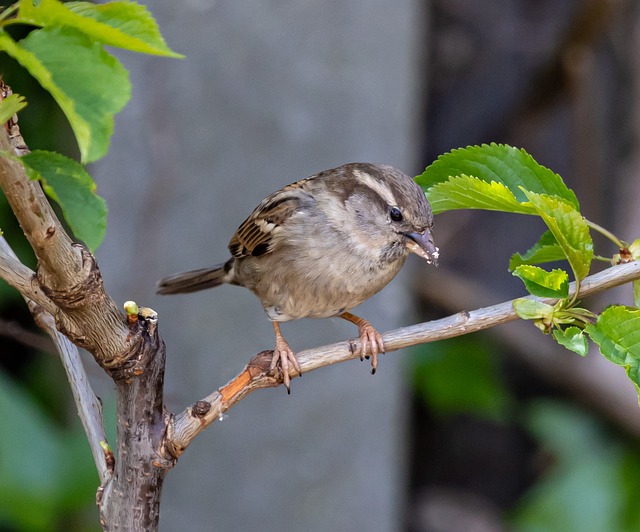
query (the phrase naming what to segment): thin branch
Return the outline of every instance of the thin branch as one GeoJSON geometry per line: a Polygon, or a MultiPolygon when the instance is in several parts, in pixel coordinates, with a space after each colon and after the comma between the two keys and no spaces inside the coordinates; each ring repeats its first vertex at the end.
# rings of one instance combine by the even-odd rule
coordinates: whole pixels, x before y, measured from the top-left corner
{"type": "MultiPolygon", "coordinates": [[[[175,416],[170,423],[167,434],[167,447],[171,454],[177,457],[182,453],[198,434],[215,421],[222,418],[224,413],[253,391],[262,388],[275,387],[282,383],[282,375],[269,375],[270,352],[264,352],[255,356],[240,374],[219,389],[175,416]]],[[[489,328],[518,319],[513,306],[513,300],[469,312],[463,311],[445,318],[398,329],[382,334],[387,353],[411,346],[454,337],[489,328]]],[[[298,352],[298,359],[304,373],[326,366],[359,357],[359,340],[351,340],[298,352]]],[[[616,286],[640,279],[640,261],[615,266],[586,278],[581,283],[580,296],[585,296],[616,286]]],[[[575,294],[575,284],[571,283],[570,295],[575,294]]],[[[296,374],[292,371],[289,377],[294,378],[296,374]]],[[[541,299],[550,303],[553,299],[541,299]]]]}
{"type": "Polygon", "coordinates": [[[621,240],[611,232],[597,224],[585,219],[586,222],[589,227],[598,232],[615,244],[620,251],[625,247],[621,240]]]}
{"type": "Polygon", "coordinates": [[[54,318],[30,301],[29,307],[37,324],[50,335],[56,347],[67,376],[77,411],[85,431],[99,476],[101,485],[105,485],[112,475],[112,467],[107,463],[110,462],[109,451],[105,450],[107,439],[104,427],[101,403],[92,390],[77,347],[56,329],[54,318]]]}
{"type": "Polygon", "coordinates": [[[103,421],[101,404],[95,395],[91,387],[79,354],[78,348],[57,330],[55,321],[51,313],[40,303],[29,298],[27,294],[32,295],[37,298],[50,308],[56,309],[55,305],[39,290],[37,284],[31,282],[34,276],[33,272],[21,263],[4,238],[0,236],[0,274],[11,284],[19,290],[25,299],[36,323],[50,336],[59,355],[67,376],[79,417],[86,433],[102,486],[108,481],[111,475],[111,471],[107,463],[106,452],[103,447],[107,442],[103,421]],[[11,267],[11,271],[4,270],[7,265],[11,267]]]}
{"type": "MultiPolygon", "coordinates": [[[[548,382],[577,399],[580,403],[588,405],[635,437],[640,437],[640,413],[637,396],[632,383],[621,369],[600,356],[577,357],[550,339],[541,338],[539,330],[526,321],[521,320],[511,323],[509,327],[490,328],[490,333],[510,356],[518,358],[548,382]]],[[[497,293],[484,284],[442,269],[429,271],[428,283],[416,282],[415,290],[425,303],[451,313],[462,305],[466,308],[473,308],[485,303],[498,301],[497,293]]],[[[592,345],[593,354],[597,355],[597,347],[592,345]]]]}
{"type": "Polygon", "coordinates": [[[51,314],[57,313],[57,307],[44,293],[38,284],[35,279],[35,272],[20,262],[19,260],[4,238],[0,235],[0,277],[10,285],[18,290],[22,296],[35,302],[51,314]]]}
{"type": "Polygon", "coordinates": [[[57,355],[54,345],[49,337],[30,330],[15,321],[9,321],[0,319],[0,336],[11,339],[24,346],[29,347],[48,354],[57,355]]]}

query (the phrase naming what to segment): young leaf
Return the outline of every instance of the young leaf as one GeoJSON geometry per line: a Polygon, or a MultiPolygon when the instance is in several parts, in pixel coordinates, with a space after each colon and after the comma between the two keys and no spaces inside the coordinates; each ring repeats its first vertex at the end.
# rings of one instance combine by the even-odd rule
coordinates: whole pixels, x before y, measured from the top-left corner
{"type": "Polygon", "coordinates": [[[545,303],[529,298],[520,298],[513,301],[513,306],[518,316],[522,319],[529,320],[538,319],[542,319],[550,321],[552,320],[554,312],[554,307],[545,303]]]}
{"type": "Polygon", "coordinates": [[[60,205],[65,219],[76,237],[84,242],[92,252],[102,243],[106,229],[107,208],[104,199],[96,194],[96,186],[93,180],[81,164],[58,153],[43,151],[34,151],[17,159],[23,163],[30,177],[41,181],[46,194],[60,205]]]}
{"type": "Polygon", "coordinates": [[[629,246],[629,250],[634,260],[640,260],[640,240],[636,240],[631,244],[629,246]]]}
{"type": "Polygon", "coordinates": [[[594,254],[592,241],[586,221],[573,205],[556,197],[538,194],[524,189],[524,193],[548,227],[563,251],[572,268],[577,279],[581,280],[588,274],[591,262],[594,254]]]}
{"type": "Polygon", "coordinates": [[[7,122],[11,117],[25,107],[26,107],[27,103],[24,97],[18,94],[12,94],[0,102],[0,124],[7,122]]]}
{"type": "Polygon", "coordinates": [[[586,356],[588,352],[588,342],[582,330],[575,326],[571,326],[561,330],[556,328],[553,332],[553,336],[556,341],[565,348],[575,352],[581,356],[586,356]]]}
{"type": "Polygon", "coordinates": [[[22,0],[20,3],[19,20],[38,26],[68,26],[82,32],[92,39],[108,45],[142,53],[174,57],[184,57],[168,48],[154,19],[145,6],[133,2],[117,1],[100,4],[85,2],[68,2],[64,4],[57,0],[41,0],[37,6],[32,0],[22,0]]]}
{"type": "Polygon", "coordinates": [[[527,290],[533,295],[540,297],[564,298],[568,297],[568,291],[569,285],[567,272],[561,269],[555,269],[550,272],[536,266],[528,265],[521,265],[514,270],[513,275],[519,277],[524,283],[527,290]]]}
{"type": "Polygon", "coordinates": [[[462,175],[450,177],[447,181],[438,183],[429,188],[426,192],[434,213],[438,213],[456,209],[483,209],[525,214],[536,214],[535,209],[527,202],[521,203],[516,199],[511,190],[503,184],[494,181],[487,182],[475,177],[462,175]]]}
{"type": "Polygon", "coordinates": [[[93,41],[73,28],[61,27],[35,30],[17,44],[6,33],[0,32],[0,47],[26,68],[55,99],[66,115],[77,138],[83,162],[95,161],[106,153],[113,128],[113,116],[123,108],[129,99],[131,90],[127,72],[118,60],[104,51],[99,43],[93,41]]]}
{"type": "Polygon", "coordinates": [[[415,180],[427,191],[436,184],[448,181],[450,177],[463,175],[476,177],[487,183],[495,182],[503,184],[510,190],[518,202],[524,203],[528,200],[520,188],[541,194],[547,194],[562,198],[579,210],[579,203],[574,193],[565,185],[560,176],[538,163],[525,151],[506,145],[492,143],[458,149],[442,155],[415,180]]]}
{"type": "Polygon", "coordinates": [[[621,306],[611,306],[604,310],[599,317],[595,325],[589,325],[584,329],[599,347],[602,354],[613,363],[624,367],[628,376],[635,385],[640,394],[640,309],[621,306]]]}
{"type": "Polygon", "coordinates": [[[566,256],[553,235],[550,231],[546,231],[540,238],[537,243],[523,254],[516,253],[511,257],[508,270],[512,271],[519,266],[525,264],[537,264],[561,260],[565,260],[566,256]]]}

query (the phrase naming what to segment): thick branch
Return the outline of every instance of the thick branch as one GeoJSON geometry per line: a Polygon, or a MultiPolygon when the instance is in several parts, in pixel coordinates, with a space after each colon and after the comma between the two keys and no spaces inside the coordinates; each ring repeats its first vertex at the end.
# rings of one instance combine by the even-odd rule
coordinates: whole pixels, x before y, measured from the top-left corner
{"type": "MultiPolygon", "coordinates": [[[[96,261],[83,244],[73,243],[57,219],[39,183],[29,179],[22,165],[11,157],[3,157],[0,153],[0,185],[38,259],[38,268],[35,275],[7,252],[0,251],[0,276],[7,278],[23,295],[41,305],[53,318],[43,313],[43,322],[47,328],[53,326],[76,345],[87,349],[114,380],[116,387],[118,425],[117,440],[118,455],[114,465],[114,456],[106,446],[100,426],[93,421],[86,429],[102,481],[97,497],[103,528],[110,530],[157,530],[160,496],[163,477],[174,462],[162,448],[165,438],[166,422],[162,402],[165,359],[164,345],[156,330],[155,313],[126,318],[105,291],[96,261]]],[[[99,415],[99,404],[88,388],[88,383],[81,373],[80,360],[71,358],[78,352],[67,350],[68,345],[56,333],[53,338],[60,341],[61,355],[68,358],[66,368],[75,393],[83,393],[93,415],[99,415]]],[[[0,125],[0,150],[19,155],[29,150],[24,146],[13,146],[8,131],[0,125]]],[[[6,91],[0,80],[0,100],[6,91]]]]}
{"type": "Polygon", "coordinates": [[[156,530],[158,525],[161,489],[165,474],[175,464],[175,460],[167,455],[163,448],[167,424],[163,403],[163,385],[165,362],[165,345],[157,333],[157,315],[149,309],[141,309],[140,315],[131,317],[129,324],[131,334],[144,339],[137,344],[137,349],[125,365],[111,372],[116,386],[117,444],[117,458],[112,480],[99,490],[97,499],[103,527],[107,530],[156,530]]]}
{"type": "MultiPolygon", "coordinates": [[[[0,276],[6,279],[26,297],[35,301],[55,317],[58,329],[76,344],[90,351],[103,367],[110,367],[121,362],[130,348],[126,322],[123,315],[104,290],[101,276],[94,258],[82,245],[74,244],[64,230],[52,209],[39,182],[30,180],[21,164],[8,157],[0,157],[0,186],[34,251],[38,260],[38,269],[35,278],[29,269],[17,262],[9,263],[6,254],[0,253],[0,276]]],[[[0,127],[0,150],[11,153],[15,151],[6,129],[0,127]]]]}
{"type": "MultiPolygon", "coordinates": [[[[177,415],[170,424],[167,436],[167,449],[176,457],[180,455],[198,434],[246,396],[257,389],[277,386],[282,383],[282,375],[269,375],[270,352],[263,352],[253,358],[241,373],[222,387],[177,415]]],[[[410,346],[449,338],[489,328],[518,319],[513,307],[513,300],[469,312],[463,311],[445,318],[398,329],[385,333],[383,337],[387,353],[410,346]]],[[[297,354],[304,373],[326,366],[359,357],[358,339],[306,350],[297,354]]],[[[582,297],[616,286],[640,279],[640,261],[612,267],[582,280],[580,291],[582,297]]],[[[574,293],[576,285],[572,283],[569,294],[574,293]]],[[[289,377],[294,378],[296,374],[292,371],[289,377]]]]}
{"type": "MultiPolygon", "coordinates": [[[[80,251],[72,246],[72,241],[64,230],[43,193],[39,182],[31,180],[26,176],[23,166],[18,162],[2,156],[0,160],[0,184],[13,211],[38,260],[42,275],[47,278],[54,289],[66,289],[75,285],[82,267],[82,259],[80,251]]],[[[15,149],[3,127],[0,137],[0,150],[13,153],[15,149]]]]}

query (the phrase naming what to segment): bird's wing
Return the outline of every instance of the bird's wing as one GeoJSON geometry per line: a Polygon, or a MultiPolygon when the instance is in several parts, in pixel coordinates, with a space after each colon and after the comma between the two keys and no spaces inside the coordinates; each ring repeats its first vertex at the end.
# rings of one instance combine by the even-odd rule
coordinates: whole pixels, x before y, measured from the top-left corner
{"type": "Polygon", "coordinates": [[[305,179],[289,185],[265,198],[246,220],[242,223],[233,236],[228,246],[231,253],[234,257],[239,258],[250,255],[259,256],[269,253],[272,249],[274,236],[292,215],[304,204],[313,199],[306,191],[304,186],[310,179],[305,179]]]}

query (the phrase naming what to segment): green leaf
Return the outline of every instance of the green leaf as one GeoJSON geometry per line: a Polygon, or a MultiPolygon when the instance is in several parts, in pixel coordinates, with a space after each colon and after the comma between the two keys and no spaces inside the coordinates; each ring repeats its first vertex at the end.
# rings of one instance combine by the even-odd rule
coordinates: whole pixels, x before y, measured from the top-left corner
{"type": "Polygon", "coordinates": [[[640,240],[636,240],[629,246],[629,250],[634,260],[640,260],[640,240]]]}
{"type": "Polygon", "coordinates": [[[540,297],[565,298],[568,296],[568,291],[569,285],[567,272],[561,269],[555,269],[550,272],[536,266],[528,265],[521,265],[514,270],[513,275],[521,279],[524,283],[527,290],[533,295],[540,297]]]}
{"type": "Polygon", "coordinates": [[[0,124],[7,122],[11,117],[25,107],[26,107],[27,103],[24,97],[18,94],[13,94],[3,99],[0,103],[0,124]]]}
{"type": "Polygon", "coordinates": [[[118,60],[103,50],[100,44],[92,41],[82,33],[72,28],[47,28],[33,31],[17,44],[5,32],[0,32],[0,47],[26,68],[55,99],[66,115],[77,138],[83,162],[95,161],[106,154],[113,129],[113,116],[125,106],[130,97],[131,89],[127,72],[118,60]]]}
{"type": "Polygon", "coordinates": [[[633,287],[633,292],[634,304],[636,308],[640,308],[640,281],[633,281],[632,285],[633,287]]]}
{"type": "Polygon", "coordinates": [[[568,260],[577,279],[580,280],[587,276],[594,253],[592,241],[587,223],[583,216],[579,213],[573,205],[556,197],[537,194],[527,190],[522,191],[528,198],[552,233],[568,260]]]}
{"type": "Polygon", "coordinates": [[[615,364],[624,367],[628,376],[635,385],[640,394],[640,309],[621,306],[611,306],[604,310],[599,317],[595,325],[588,325],[585,330],[594,342],[598,345],[603,356],[615,364]]]}
{"type": "Polygon", "coordinates": [[[132,2],[119,1],[96,5],[88,2],[74,2],[62,3],[57,0],[41,0],[37,6],[30,0],[21,0],[20,4],[19,19],[24,22],[39,26],[68,26],[82,32],[92,39],[112,46],[142,53],[174,57],[184,57],[168,48],[160,32],[156,22],[145,6],[132,2]]]}
{"type": "Polygon", "coordinates": [[[85,242],[91,251],[95,251],[102,241],[106,231],[107,208],[104,199],[96,194],[96,186],[93,180],[81,164],[58,153],[43,151],[35,151],[17,159],[23,163],[30,177],[41,181],[46,194],[60,205],[66,221],[77,238],[85,242]]]}
{"type": "Polygon", "coordinates": [[[517,200],[511,190],[503,184],[493,181],[489,183],[478,178],[465,175],[451,177],[448,181],[437,183],[428,189],[426,193],[435,214],[456,209],[479,209],[500,211],[525,214],[536,214],[535,210],[528,202],[522,203],[517,200]]]}
{"type": "Polygon", "coordinates": [[[556,328],[553,332],[553,336],[556,341],[565,348],[575,352],[581,356],[586,356],[588,352],[588,343],[583,331],[579,328],[575,326],[571,326],[561,330],[556,328]]]}
{"type": "Polygon", "coordinates": [[[579,210],[579,203],[574,193],[565,185],[560,176],[538,163],[524,150],[505,145],[492,143],[458,149],[442,155],[419,176],[415,180],[427,191],[437,184],[446,182],[453,176],[473,176],[487,183],[495,182],[502,184],[508,188],[519,203],[525,203],[527,199],[520,187],[532,192],[560,197],[579,210]]]}
{"type": "Polygon", "coordinates": [[[523,254],[516,253],[511,257],[508,270],[512,271],[519,266],[525,264],[537,264],[567,259],[564,252],[557,242],[551,231],[546,231],[540,238],[537,243],[523,254]]]}
{"type": "Polygon", "coordinates": [[[555,310],[553,306],[544,303],[531,298],[518,298],[513,301],[513,306],[518,316],[522,319],[528,320],[539,319],[552,320],[555,310]]]}

